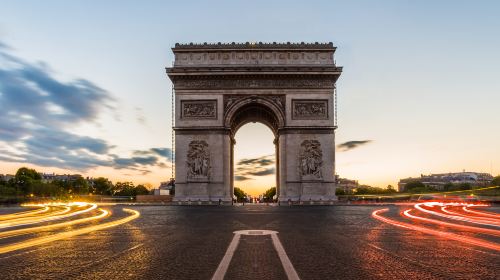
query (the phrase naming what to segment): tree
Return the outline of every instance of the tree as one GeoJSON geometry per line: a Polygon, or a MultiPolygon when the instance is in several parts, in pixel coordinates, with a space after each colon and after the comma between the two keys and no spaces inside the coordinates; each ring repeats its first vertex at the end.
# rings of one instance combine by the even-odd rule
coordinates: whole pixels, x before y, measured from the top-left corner
{"type": "Polygon", "coordinates": [[[238,202],[239,201],[243,201],[247,195],[243,190],[237,187],[234,187],[234,194],[236,197],[238,202]]]}
{"type": "Polygon", "coordinates": [[[72,187],[73,193],[78,194],[88,194],[89,192],[89,188],[87,180],[81,176],[78,176],[72,183],[72,187]]]}
{"type": "Polygon", "coordinates": [[[264,199],[270,201],[268,200],[273,200],[275,195],[276,195],[276,187],[273,187],[267,190],[266,191],[263,195],[264,199]]]}
{"type": "Polygon", "coordinates": [[[420,189],[425,189],[425,186],[421,181],[415,180],[413,181],[408,182],[405,186],[406,191],[410,191],[420,189]]]}
{"type": "Polygon", "coordinates": [[[40,181],[41,180],[41,176],[35,169],[31,169],[24,167],[18,169],[16,173],[15,178],[16,185],[21,193],[25,195],[34,192],[34,185],[35,183],[40,181]]]}
{"type": "Polygon", "coordinates": [[[458,185],[458,189],[461,190],[470,190],[472,187],[473,186],[469,183],[462,183],[458,185]]]}
{"type": "Polygon", "coordinates": [[[108,180],[109,179],[102,177],[100,177],[93,180],[93,190],[96,194],[105,195],[111,195],[113,190],[113,186],[112,182],[108,180]]]}
{"type": "Polygon", "coordinates": [[[450,191],[454,190],[454,186],[455,187],[453,183],[449,182],[447,182],[447,183],[443,185],[443,190],[446,191],[450,191]]]}
{"type": "Polygon", "coordinates": [[[145,186],[141,184],[142,185],[137,185],[134,190],[134,194],[135,196],[138,195],[145,195],[149,194],[149,191],[145,186]]]}
{"type": "Polygon", "coordinates": [[[112,193],[113,195],[120,196],[134,196],[135,194],[135,187],[133,183],[131,182],[117,182],[114,187],[112,193]]]}
{"type": "Polygon", "coordinates": [[[491,181],[491,185],[494,186],[500,186],[500,175],[498,176],[497,176],[491,181]]]}
{"type": "Polygon", "coordinates": [[[32,180],[41,180],[41,175],[34,169],[30,169],[26,167],[22,167],[18,169],[15,176],[17,180],[25,178],[28,178],[32,180]]]}
{"type": "Polygon", "coordinates": [[[395,193],[397,192],[395,188],[391,185],[388,185],[387,188],[387,193],[395,193]]]}

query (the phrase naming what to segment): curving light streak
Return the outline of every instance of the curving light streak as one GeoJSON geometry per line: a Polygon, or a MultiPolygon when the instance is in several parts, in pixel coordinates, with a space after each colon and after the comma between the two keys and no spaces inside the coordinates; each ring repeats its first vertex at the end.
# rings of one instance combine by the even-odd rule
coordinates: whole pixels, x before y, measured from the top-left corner
{"type": "Polygon", "coordinates": [[[421,211],[429,214],[438,216],[450,219],[468,222],[478,224],[492,226],[496,227],[500,227],[500,225],[497,225],[480,221],[475,220],[464,217],[452,215],[445,214],[430,210],[423,208],[422,205],[433,207],[434,206],[441,206],[444,204],[437,202],[427,202],[423,203],[418,203],[414,205],[415,208],[421,211]]]}
{"type": "MultiPolygon", "coordinates": [[[[78,215],[86,213],[93,210],[97,208],[97,204],[79,203],[70,203],[69,206],[73,206],[82,207],[86,205],[87,205],[91,206],[82,210],[81,210],[66,214],[46,217],[44,218],[33,218],[26,220],[21,221],[23,222],[13,222],[0,224],[0,229],[5,228],[20,226],[33,224],[45,222],[50,221],[58,220],[78,215]]],[[[62,206],[65,207],[69,207],[67,206],[62,206]]]]}
{"type": "Polygon", "coordinates": [[[384,217],[379,215],[379,213],[387,212],[389,209],[387,208],[372,211],[372,217],[383,222],[399,227],[438,236],[465,243],[482,247],[498,251],[500,251],[500,245],[495,243],[489,242],[479,239],[471,237],[467,237],[461,236],[457,234],[432,229],[411,224],[401,222],[384,217]]]}
{"type": "Polygon", "coordinates": [[[40,215],[23,217],[12,219],[7,220],[3,221],[0,225],[9,223],[13,222],[17,222],[35,219],[39,219],[39,218],[52,216],[66,213],[70,211],[70,208],[67,206],[47,206],[49,207],[49,211],[44,211],[44,214],[40,215]]]}
{"type": "Polygon", "coordinates": [[[131,215],[127,217],[114,221],[87,227],[66,232],[58,233],[53,235],[42,237],[30,239],[26,241],[4,246],[0,247],[0,254],[7,253],[13,251],[27,248],[63,239],[69,238],[75,236],[89,233],[95,231],[109,228],[124,224],[133,220],[139,217],[140,213],[138,211],[130,209],[122,209],[126,212],[131,213],[131,215]]]}
{"type": "Polygon", "coordinates": [[[63,214],[67,213],[72,210],[71,209],[70,207],[66,206],[58,206],[58,208],[62,208],[62,210],[54,211],[45,214],[32,217],[26,217],[17,219],[13,219],[5,221],[1,223],[0,224],[0,229],[5,228],[6,228],[18,225],[22,225],[25,223],[29,223],[35,221],[36,221],[63,214]]]}
{"type": "Polygon", "coordinates": [[[0,215],[0,221],[6,220],[15,219],[28,216],[31,216],[49,211],[50,207],[48,206],[46,206],[39,209],[32,210],[16,213],[12,214],[0,215]]]}
{"type": "Polygon", "coordinates": [[[449,210],[450,206],[442,206],[440,210],[448,214],[459,216],[467,218],[478,221],[479,222],[489,223],[498,224],[500,225],[500,221],[499,221],[495,219],[483,217],[478,217],[475,215],[468,215],[460,213],[455,211],[449,210]]]}
{"type": "Polygon", "coordinates": [[[99,209],[100,213],[99,215],[70,221],[54,224],[42,226],[13,230],[4,232],[0,232],[0,239],[10,237],[42,231],[51,229],[75,225],[97,220],[104,218],[109,215],[109,211],[103,209],[99,209]]]}
{"type": "MultiPolygon", "coordinates": [[[[482,211],[472,210],[468,208],[470,206],[464,206],[462,209],[467,212],[482,216],[488,217],[492,217],[496,219],[500,219],[500,214],[486,212],[482,211]]],[[[474,206],[476,205],[471,205],[474,206]]]]}
{"type": "Polygon", "coordinates": [[[412,209],[408,209],[403,212],[404,215],[409,218],[440,225],[445,226],[463,229],[480,233],[482,233],[496,236],[500,236],[500,230],[498,230],[483,228],[471,226],[450,223],[432,219],[422,217],[413,215],[409,213],[414,210],[412,209]]]}

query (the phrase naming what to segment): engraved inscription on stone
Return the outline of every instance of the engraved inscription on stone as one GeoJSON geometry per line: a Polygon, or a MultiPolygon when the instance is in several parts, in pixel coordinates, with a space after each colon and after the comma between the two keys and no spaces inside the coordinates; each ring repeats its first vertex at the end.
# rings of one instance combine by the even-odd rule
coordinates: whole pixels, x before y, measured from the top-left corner
{"type": "Polygon", "coordinates": [[[187,101],[181,100],[181,108],[182,118],[204,119],[206,118],[213,119],[217,118],[217,100],[203,100],[187,101]]]}
{"type": "Polygon", "coordinates": [[[189,143],[189,148],[187,154],[187,159],[188,173],[187,175],[188,179],[208,179],[210,174],[210,155],[207,142],[203,140],[194,140],[189,143]]]}
{"type": "Polygon", "coordinates": [[[292,118],[295,119],[305,119],[303,120],[312,119],[328,119],[328,100],[292,100],[292,107],[293,111],[292,118]]]}
{"type": "Polygon", "coordinates": [[[322,174],[321,170],[323,163],[321,145],[318,140],[304,140],[301,145],[301,148],[299,156],[299,174],[302,180],[316,180],[322,178],[322,174]]]}

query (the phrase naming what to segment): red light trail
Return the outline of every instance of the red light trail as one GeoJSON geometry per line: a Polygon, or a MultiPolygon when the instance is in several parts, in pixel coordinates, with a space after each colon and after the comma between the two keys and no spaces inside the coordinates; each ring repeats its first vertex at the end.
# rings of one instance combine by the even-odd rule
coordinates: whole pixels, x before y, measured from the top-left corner
{"type": "Polygon", "coordinates": [[[500,236],[500,230],[476,226],[477,225],[484,225],[492,227],[500,227],[500,222],[499,215],[495,213],[471,210],[470,207],[487,206],[479,204],[453,203],[433,202],[416,203],[413,209],[408,209],[402,212],[402,216],[416,222],[421,222],[425,224],[432,224],[441,226],[440,229],[430,228],[430,227],[417,224],[402,222],[382,216],[381,213],[389,212],[389,208],[379,209],[372,212],[372,217],[385,223],[402,228],[417,231],[468,244],[482,247],[497,251],[500,251],[500,244],[480,238],[468,236],[450,232],[442,229],[442,227],[461,230],[498,237],[500,236]],[[438,219],[423,217],[415,213],[427,214],[456,221],[477,224],[475,225],[467,225],[459,223],[447,222],[438,219]]]}

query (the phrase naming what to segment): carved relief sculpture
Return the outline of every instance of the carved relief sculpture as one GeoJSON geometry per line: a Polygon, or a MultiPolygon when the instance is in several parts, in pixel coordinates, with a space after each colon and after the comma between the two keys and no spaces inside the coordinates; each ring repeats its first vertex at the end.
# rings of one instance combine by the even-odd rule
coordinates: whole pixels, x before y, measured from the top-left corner
{"type": "Polygon", "coordinates": [[[292,103],[293,110],[292,119],[328,119],[328,100],[293,100],[292,103]]]}
{"type": "Polygon", "coordinates": [[[217,100],[202,100],[188,101],[182,100],[181,102],[182,112],[182,118],[186,118],[201,119],[207,118],[212,119],[217,118],[217,100]]]}
{"type": "Polygon", "coordinates": [[[299,156],[299,174],[303,180],[320,179],[322,178],[322,174],[321,170],[323,163],[322,156],[321,145],[318,140],[304,140],[301,145],[301,150],[299,156]]]}
{"type": "Polygon", "coordinates": [[[208,179],[210,174],[210,155],[206,141],[200,140],[195,140],[190,142],[189,147],[187,154],[188,175],[188,179],[208,179]]]}

